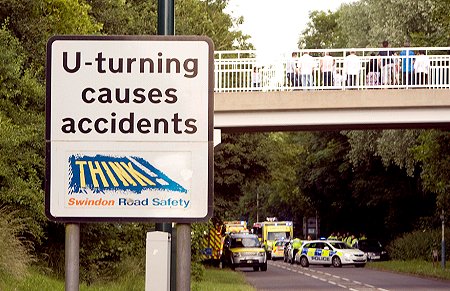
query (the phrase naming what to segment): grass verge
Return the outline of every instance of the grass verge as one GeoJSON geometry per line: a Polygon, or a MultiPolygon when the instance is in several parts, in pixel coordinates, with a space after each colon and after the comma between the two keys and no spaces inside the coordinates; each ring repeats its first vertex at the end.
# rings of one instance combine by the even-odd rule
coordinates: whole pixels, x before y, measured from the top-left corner
{"type": "Polygon", "coordinates": [[[228,269],[221,269],[207,268],[205,271],[205,275],[202,281],[198,282],[192,282],[191,286],[192,291],[201,291],[205,290],[212,291],[255,291],[255,289],[246,283],[245,279],[243,274],[239,272],[235,272],[228,269]]]}
{"type": "MultiPolygon", "coordinates": [[[[203,280],[199,282],[191,282],[191,291],[255,291],[255,289],[247,284],[244,277],[241,273],[232,271],[228,269],[220,270],[222,269],[206,268],[203,280]]],[[[22,279],[18,279],[10,275],[8,276],[0,275],[0,290],[5,291],[64,291],[65,285],[63,280],[59,280],[46,275],[34,268],[31,268],[27,276],[22,279]]],[[[80,284],[80,291],[144,291],[145,281],[144,276],[131,276],[112,282],[102,283],[98,283],[88,286],[85,284],[80,284]]]]}
{"type": "Polygon", "coordinates": [[[381,270],[388,271],[411,274],[424,277],[427,277],[445,280],[450,280],[450,268],[447,261],[446,268],[444,269],[441,267],[440,262],[434,264],[431,262],[420,260],[411,260],[405,261],[391,260],[393,261],[373,262],[369,262],[367,265],[368,268],[381,270]]]}

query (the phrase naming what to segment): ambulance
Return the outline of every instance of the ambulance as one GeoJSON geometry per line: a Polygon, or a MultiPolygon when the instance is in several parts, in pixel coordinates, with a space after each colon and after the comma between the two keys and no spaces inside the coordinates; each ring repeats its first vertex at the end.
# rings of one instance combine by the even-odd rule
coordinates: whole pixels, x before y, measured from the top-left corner
{"type": "Polygon", "coordinates": [[[268,259],[271,259],[272,250],[276,241],[281,240],[289,240],[293,238],[293,221],[277,221],[276,218],[268,218],[268,221],[258,222],[253,225],[253,233],[257,234],[260,240],[265,247],[267,254],[268,259]]]}

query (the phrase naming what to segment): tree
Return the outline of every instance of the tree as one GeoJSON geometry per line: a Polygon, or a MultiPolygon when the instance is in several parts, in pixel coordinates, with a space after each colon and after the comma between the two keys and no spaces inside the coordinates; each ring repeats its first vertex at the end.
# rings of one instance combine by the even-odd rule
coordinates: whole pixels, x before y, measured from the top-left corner
{"type": "Polygon", "coordinates": [[[101,33],[109,35],[157,35],[157,1],[143,0],[130,0],[126,1],[122,0],[87,0],[87,2],[92,8],[90,13],[97,22],[102,24],[101,33]]]}
{"type": "Polygon", "coordinates": [[[27,223],[24,233],[32,242],[41,242],[44,236],[44,228],[46,223],[43,206],[44,168],[44,144],[42,140],[44,133],[44,116],[42,116],[44,95],[44,87],[40,84],[31,70],[25,68],[27,58],[19,41],[8,29],[3,26],[0,30],[0,59],[2,63],[0,70],[0,80],[2,84],[0,90],[0,204],[7,206],[27,223]]]}
{"type": "Polygon", "coordinates": [[[22,0],[0,0],[0,22],[5,23],[10,30],[21,42],[27,55],[31,62],[35,67],[40,69],[41,78],[43,79],[43,70],[45,63],[45,58],[46,44],[49,38],[54,35],[69,34],[94,34],[99,32],[101,26],[94,21],[89,14],[90,8],[84,1],[72,0],[38,0],[34,1],[22,0]]]}
{"type": "Polygon", "coordinates": [[[215,215],[223,220],[235,219],[242,215],[236,205],[243,193],[243,186],[250,181],[257,179],[263,179],[267,174],[267,153],[260,150],[260,145],[268,134],[253,134],[247,133],[245,134],[222,134],[222,143],[216,146],[214,156],[214,173],[215,211],[215,215]]]}
{"type": "Polygon", "coordinates": [[[421,166],[421,177],[423,181],[423,186],[425,190],[437,194],[437,204],[440,210],[446,210],[450,208],[450,158],[448,154],[450,147],[450,135],[448,131],[432,130],[422,132],[418,139],[419,144],[413,147],[412,151],[416,160],[421,166]]]}
{"type": "Polygon", "coordinates": [[[228,0],[207,0],[203,1],[195,0],[183,0],[175,2],[175,33],[181,35],[205,35],[210,37],[214,41],[215,50],[251,49],[251,45],[247,43],[250,36],[244,34],[239,30],[234,29],[244,21],[242,17],[235,19],[223,12],[228,3],[228,0]]]}
{"type": "Polygon", "coordinates": [[[327,11],[328,12],[320,11],[312,11],[309,15],[310,20],[307,25],[307,27],[302,33],[299,40],[298,47],[306,49],[319,49],[342,48],[347,44],[346,36],[341,33],[341,29],[337,21],[339,18],[339,11],[335,12],[327,11]]]}

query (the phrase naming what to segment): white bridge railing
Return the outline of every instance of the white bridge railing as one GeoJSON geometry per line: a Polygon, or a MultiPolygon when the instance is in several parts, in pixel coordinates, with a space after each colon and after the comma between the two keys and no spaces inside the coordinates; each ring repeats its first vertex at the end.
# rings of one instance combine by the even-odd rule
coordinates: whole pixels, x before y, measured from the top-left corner
{"type": "Polygon", "coordinates": [[[299,50],[297,58],[292,58],[291,54],[263,62],[257,59],[255,51],[215,51],[215,92],[277,91],[304,90],[324,90],[333,89],[342,90],[355,89],[359,90],[372,89],[410,89],[419,88],[450,89],[450,47],[410,47],[406,48],[390,48],[386,49],[378,48],[349,49],[309,50],[299,50]],[[312,56],[313,69],[310,73],[299,71],[294,83],[287,76],[287,68],[293,60],[300,67],[300,57],[307,51],[312,56]],[[326,51],[333,57],[332,82],[326,81],[326,73],[321,70],[320,63],[326,51]],[[357,57],[358,73],[353,75],[348,74],[350,64],[345,60],[353,50],[357,57]],[[309,75],[310,82],[300,83],[304,74],[309,75]],[[403,74],[411,61],[410,74],[403,74]],[[378,56],[381,51],[387,52],[387,56],[378,56]],[[406,51],[406,55],[401,55],[402,51],[406,51]],[[411,51],[415,55],[409,55],[411,51]]]}

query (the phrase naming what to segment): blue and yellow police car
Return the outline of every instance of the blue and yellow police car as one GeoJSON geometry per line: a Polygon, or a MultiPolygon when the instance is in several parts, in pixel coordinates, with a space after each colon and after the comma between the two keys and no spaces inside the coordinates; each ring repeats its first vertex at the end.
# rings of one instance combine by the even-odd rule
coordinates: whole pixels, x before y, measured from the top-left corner
{"type": "Polygon", "coordinates": [[[295,257],[295,262],[303,267],[307,267],[311,264],[316,264],[326,266],[342,267],[342,265],[353,265],[356,267],[364,267],[367,261],[367,255],[360,250],[349,246],[345,242],[334,240],[316,240],[307,242],[303,245],[301,251],[298,252],[295,257]]]}

